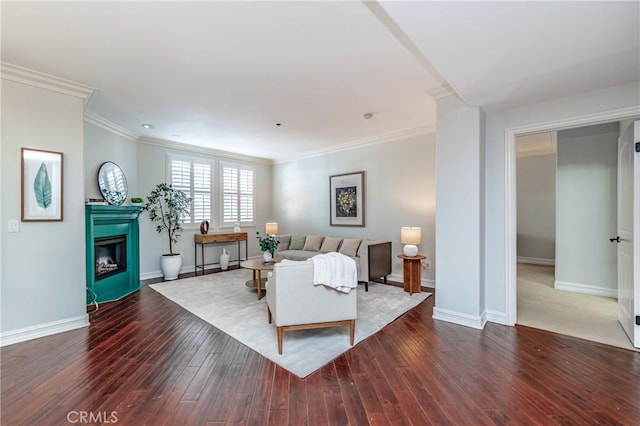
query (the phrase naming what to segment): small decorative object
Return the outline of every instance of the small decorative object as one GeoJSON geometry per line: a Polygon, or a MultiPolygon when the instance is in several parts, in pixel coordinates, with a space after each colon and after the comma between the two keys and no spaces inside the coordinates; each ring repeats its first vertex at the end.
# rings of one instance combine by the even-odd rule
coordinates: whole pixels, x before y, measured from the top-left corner
{"type": "Polygon", "coordinates": [[[190,214],[190,207],[191,199],[185,192],[175,189],[170,184],[162,183],[157,185],[148,197],[143,209],[148,211],[150,220],[157,223],[156,230],[159,234],[166,230],[168,235],[169,245],[169,253],[161,255],[161,269],[166,280],[172,280],[177,278],[182,262],[182,258],[180,253],[174,253],[173,248],[181,235],[182,227],[182,220],[190,214]]]}
{"type": "Polygon", "coordinates": [[[265,263],[269,263],[273,262],[273,258],[275,257],[275,252],[280,242],[276,239],[274,235],[269,235],[265,237],[261,237],[259,231],[257,231],[256,236],[259,242],[260,249],[264,252],[263,257],[265,263]],[[269,258],[267,260],[266,256],[268,254],[269,258]]]}
{"type": "Polygon", "coordinates": [[[241,230],[239,222],[235,222],[234,225],[233,231],[236,232],[240,232],[241,230]]]}
{"type": "Polygon", "coordinates": [[[401,227],[401,243],[405,245],[403,249],[404,256],[415,257],[418,253],[418,249],[417,245],[421,243],[421,227],[401,227]]]}
{"type": "Polygon", "coordinates": [[[263,262],[264,264],[271,263],[273,259],[273,257],[270,252],[266,251],[263,254],[263,262]]]}
{"type": "Polygon", "coordinates": [[[128,191],[127,181],[124,173],[118,165],[109,161],[102,164],[98,172],[98,185],[104,199],[111,205],[120,205],[124,203],[127,197],[128,191]]]}
{"type": "Polygon", "coordinates": [[[209,229],[209,221],[205,220],[203,220],[200,225],[200,230],[201,234],[207,234],[209,229]]]}
{"type": "Polygon", "coordinates": [[[219,261],[221,270],[227,270],[229,265],[229,251],[225,248],[224,247],[221,256],[220,254],[220,259],[219,261]]]}
{"type": "Polygon", "coordinates": [[[364,212],[365,208],[364,185],[364,171],[352,173],[330,176],[330,226],[365,226],[364,212]]]}
{"type": "Polygon", "coordinates": [[[131,200],[131,204],[134,205],[141,205],[143,203],[143,199],[140,197],[132,197],[131,200]]]}
{"type": "Polygon", "coordinates": [[[47,151],[26,148],[22,148],[22,184],[21,188],[22,204],[21,220],[25,222],[30,221],[63,221],[63,153],[47,151]]]}

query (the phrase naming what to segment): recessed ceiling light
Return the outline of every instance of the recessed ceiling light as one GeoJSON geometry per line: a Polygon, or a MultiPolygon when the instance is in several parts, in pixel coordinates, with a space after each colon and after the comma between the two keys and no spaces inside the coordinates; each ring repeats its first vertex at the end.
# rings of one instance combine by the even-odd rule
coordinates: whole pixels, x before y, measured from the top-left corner
{"type": "Polygon", "coordinates": [[[371,119],[373,116],[373,114],[369,112],[366,113],[362,116],[366,119],[371,119]]]}
{"type": "Polygon", "coordinates": [[[142,123],[142,127],[146,129],[152,129],[155,127],[151,124],[144,123],[143,125],[142,123]]]}
{"type": "Polygon", "coordinates": [[[276,126],[281,126],[281,123],[276,123],[276,126]]]}

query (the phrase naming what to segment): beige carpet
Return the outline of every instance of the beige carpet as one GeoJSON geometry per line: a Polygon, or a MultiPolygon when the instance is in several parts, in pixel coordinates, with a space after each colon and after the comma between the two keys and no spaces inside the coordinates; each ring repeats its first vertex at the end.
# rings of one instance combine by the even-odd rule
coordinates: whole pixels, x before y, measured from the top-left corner
{"type": "Polygon", "coordinates": [[[617,299],[588,295],[554,289],[554,267],[518,263],[517,298],[517,324],[546,330],[562,334],[632,350],[639,350],[633,347],[617,319],[617,299]]]}
{"type": "MultiPolygon", "coordinates": [[[[296,375],[303,378],[350,349],[348,327],[337,327],[308,330],[287,331],[284,336],[284,351],[282,355],[277,354],[277,342],[275,326],[267,321],[266,299],[257,300],[256,293],[245,286],[245,282],[251,278],[252,272],[246,269],[230,271],[150,285],[153,289],[242,343],[296,375]]],[[[355,329],[355,340],[356,344],[377,332],[400,316],[426,299],[431,294],[426,292],[410,295],[401,288],[382,284],[369,285],[369,292],[365,292],[362,285],[357,289],[357,306],[358,316],[355,329]]]]}

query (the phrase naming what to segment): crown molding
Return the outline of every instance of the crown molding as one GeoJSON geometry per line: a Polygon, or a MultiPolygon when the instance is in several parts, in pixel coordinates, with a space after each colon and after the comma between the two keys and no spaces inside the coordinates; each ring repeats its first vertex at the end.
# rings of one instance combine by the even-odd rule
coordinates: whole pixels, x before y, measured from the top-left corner
{"type": "Polygon", "coordinates": [[[127,139],[134,142],[138,141],[140,137],[140,134],[129,130],[98,115],[94,113],[89,111],[85,111],[84,116],[85,121],[92,124],[104,129],[116,135],[127,139]]]}
{"type": "Polygon", "coordinates": [[[438,87],[427,92],[429,96],[430,96],[435,100],[439,100],[451,96],[457,96],[457,93],[447,82],[443,82],[440,87],[438,87]]]}
{"type": "Polygon", "coordinates": [[[161,147],[165,148],[191,152],[235,160],[257,163],[261,164],[272,165],[273,161],[270,159],[260,157],[256,157],[219,150],[211,148],[181,143],[162,139],[152,138],[142,136],[136,141],[139,143],[161,147]]]}
{"type": "Polygon", "coordinates": [[[4,62],[0,63],[1,71],[1,78],[44,89],[80,98],[84,100],[84,104],[86,105],[94,92],[95,88],[87,85],[36,71],[27,68],[4,62]]]}
{"type": "Polygon", "coordinates": [[[435,133],[436,129],[436,125],[426,125],[419,127],[410,129],[387,134],[379,136],[375,136],[356,140],[342,144],[336,145],[329,148],[310,152],[304,155],[293,158],[286,158],[275,160],[273,162],[277,164],[306,159],[345,151],[399,140],[431,133],[435,133]]]}

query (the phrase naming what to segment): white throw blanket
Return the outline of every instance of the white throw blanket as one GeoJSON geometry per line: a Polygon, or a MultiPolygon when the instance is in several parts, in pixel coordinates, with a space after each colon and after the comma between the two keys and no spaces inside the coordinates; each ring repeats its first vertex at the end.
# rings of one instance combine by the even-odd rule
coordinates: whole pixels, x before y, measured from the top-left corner
{"type": "Polygon", "coordinates": [[[311,258],[314,264],[314,285],[323,285],[331,287],[341,292],[349,293],[352,288],[357,288],[357,271],[355,261],[349,257],[340,253],[334,252],[316,255],[311,258]]]}

